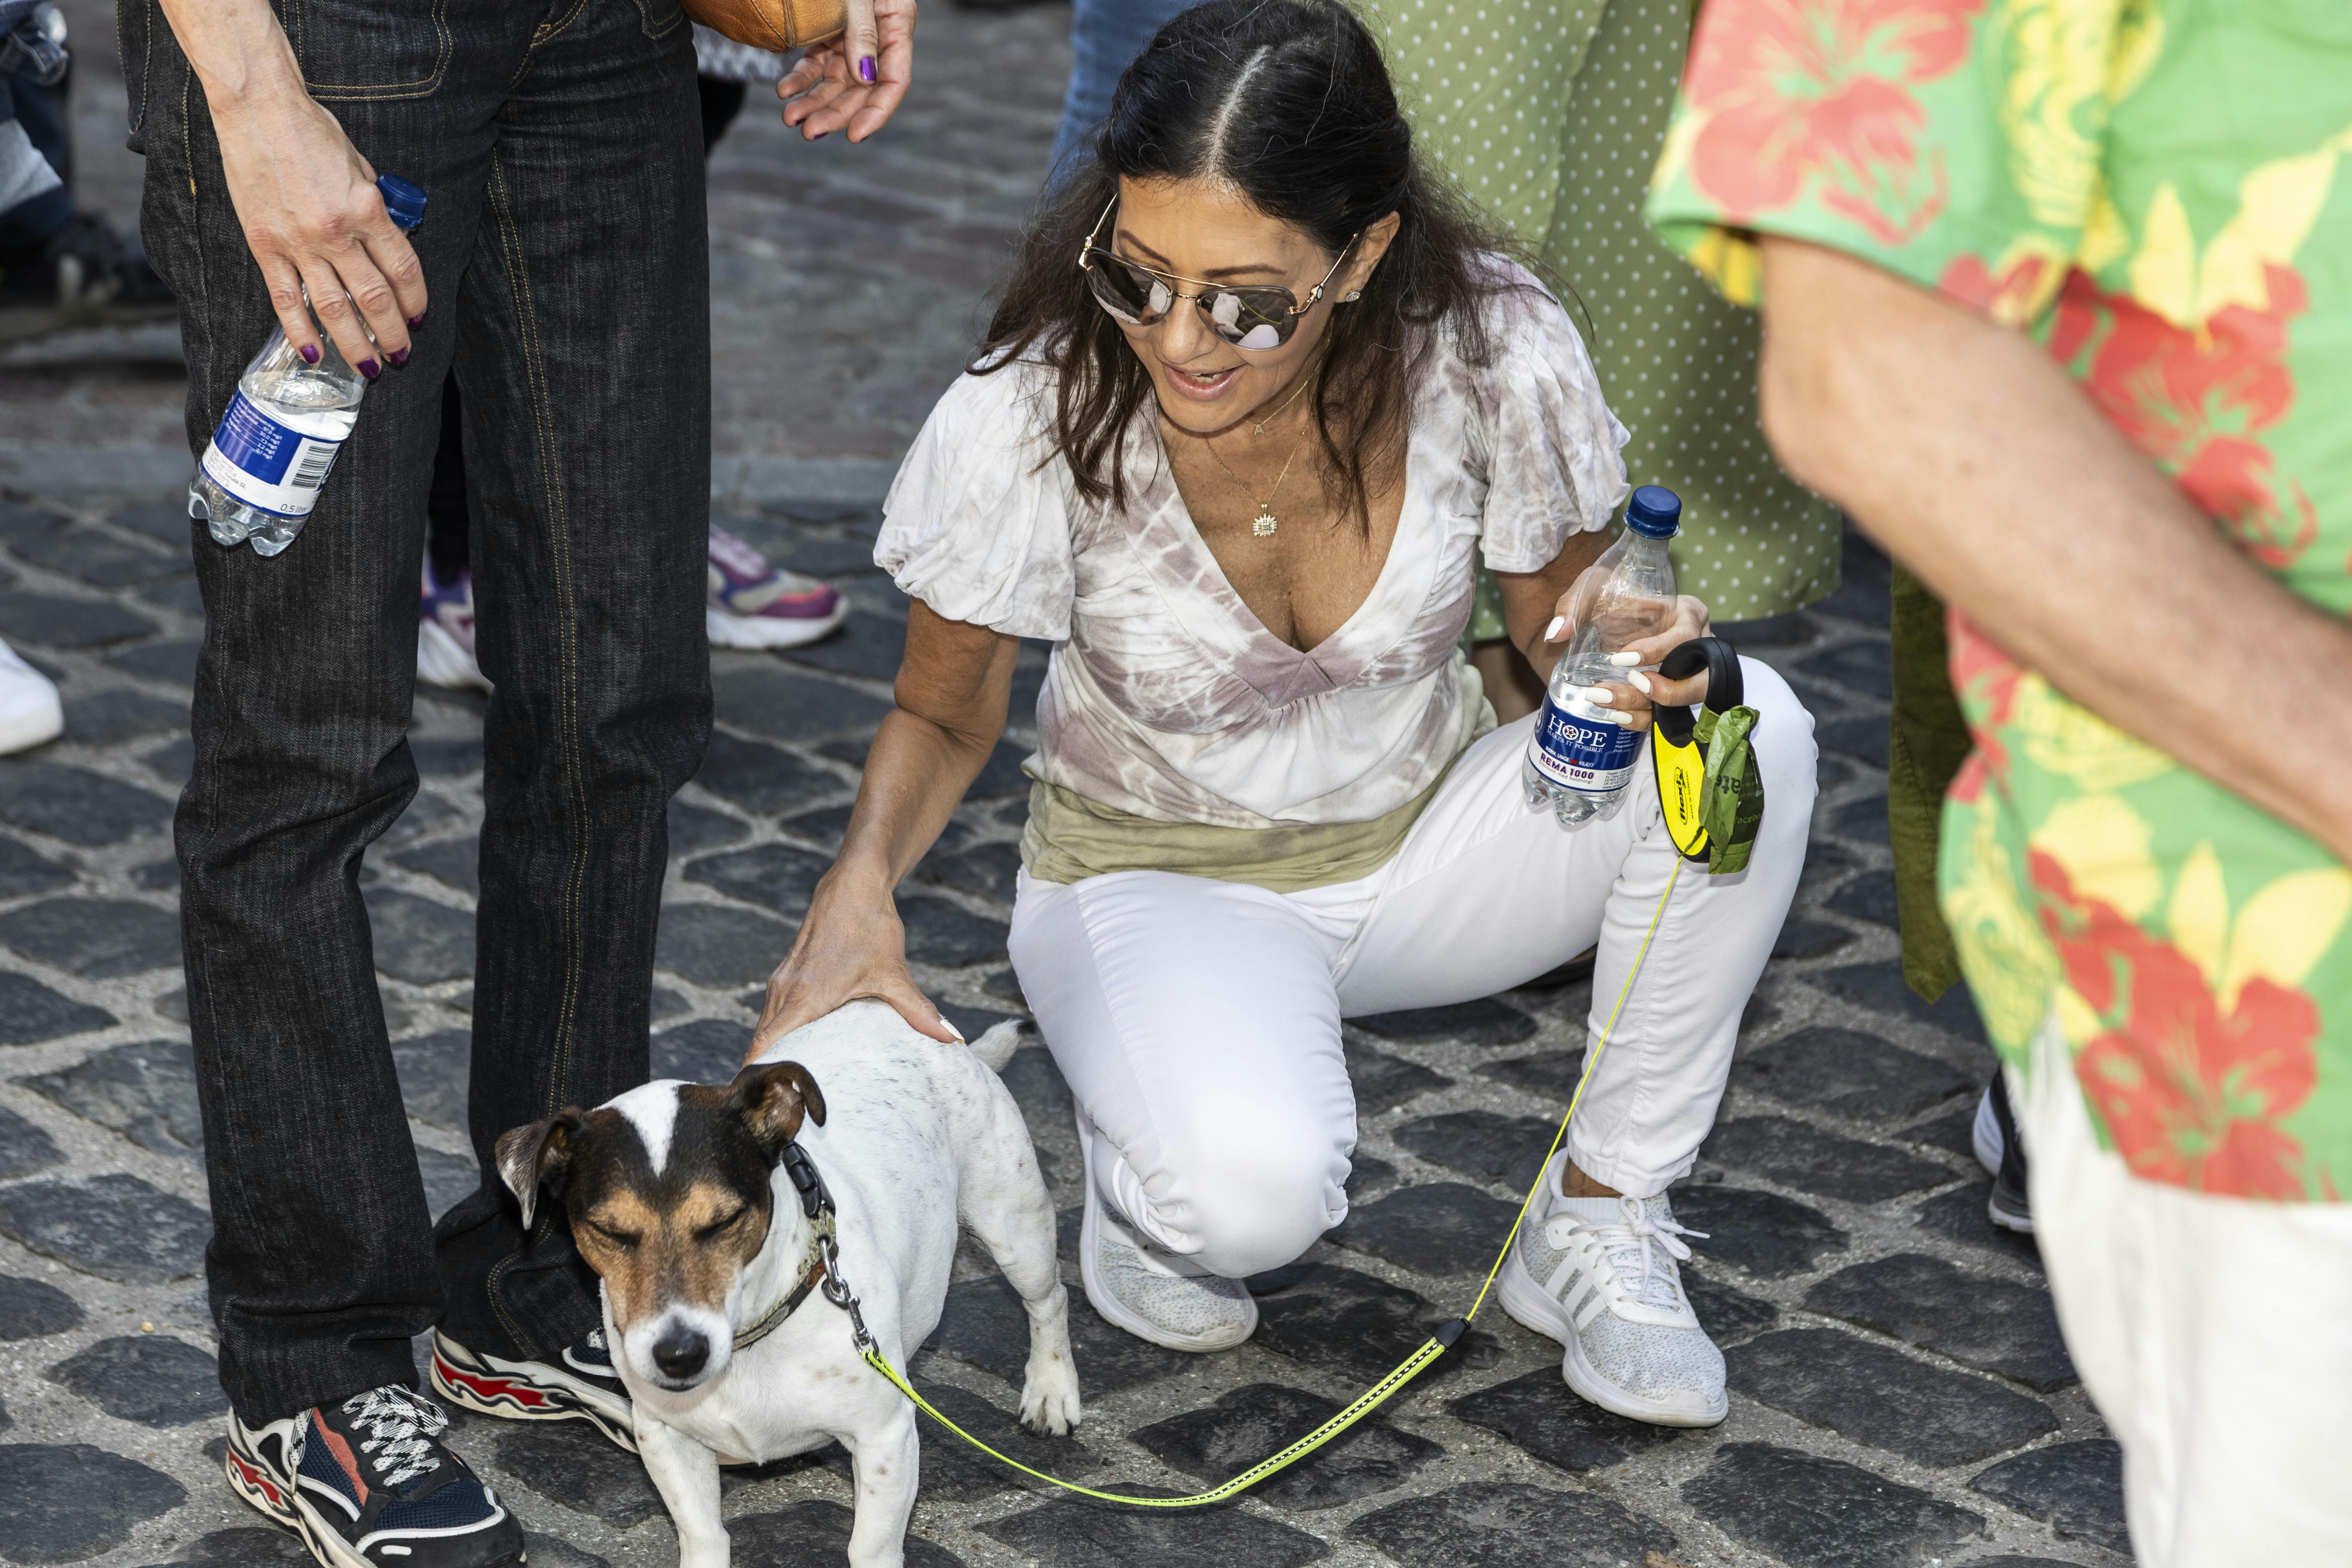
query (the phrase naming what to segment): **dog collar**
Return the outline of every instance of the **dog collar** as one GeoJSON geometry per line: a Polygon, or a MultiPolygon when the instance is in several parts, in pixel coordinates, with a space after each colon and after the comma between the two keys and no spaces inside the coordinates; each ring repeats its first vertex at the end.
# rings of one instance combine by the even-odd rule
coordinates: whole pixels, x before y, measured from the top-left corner
{"type": "Polygon", "coordinates": [[[798,1195],[811,1229],[806,1263],[795,1288],[760,1318],[734,1336],[733,1348],[739,1352],[759,1342],[781,1326],[825,1279],[836,1234],[834,1202],[817,1170],[797,1142],[786,1145],[782,1163],[798,1195]]]}

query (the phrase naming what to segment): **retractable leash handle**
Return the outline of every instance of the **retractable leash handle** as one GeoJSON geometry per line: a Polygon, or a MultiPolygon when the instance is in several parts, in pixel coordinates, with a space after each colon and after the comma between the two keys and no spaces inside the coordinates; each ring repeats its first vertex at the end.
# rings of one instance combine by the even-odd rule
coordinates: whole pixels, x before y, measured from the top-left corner
{"type": "Polygon", "coordinates": [[[1669,679],[1685,680],[1705,670],[1709,678],[1703,716],[1679,706],[1661,705],[1654,709],[1653,759],[1664,825],[1684,858],[1720,875],[1743,869],[1763,810],[1762,787],[1755,773],[1749,737],[1759,716],[1744,704],[1744,679],[1737,649],[1726,639],[1707,636],[1678,645],[1660,661],[1659,673],[1669,679]]]}

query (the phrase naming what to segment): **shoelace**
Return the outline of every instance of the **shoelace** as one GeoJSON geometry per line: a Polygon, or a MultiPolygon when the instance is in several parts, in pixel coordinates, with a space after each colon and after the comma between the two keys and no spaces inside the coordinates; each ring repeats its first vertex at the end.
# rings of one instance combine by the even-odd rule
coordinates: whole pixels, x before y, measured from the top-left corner
{"type": "Polygon", "coordinates": [[[601,1326],[590,1331],[583,1339],[587,1348],[600,1353],[609,1353],[604,1330],[601,1326]]]}
{"type": "Polygon", "coordinates": [[[447,1427],[448,1417],[438,1406],[394,1385],[356,1394],[342,1405],[342,1412],[369,1433],[360,1450],[374,1458],[381,1486],[395,1488],[439,1468],[442,1460],[434,1450],[433,1439],[447,1427]]]}
{"type": "Polygon", "coordinates": [[[1555,1215],[1545,1223],[1546,1240],[1556,1249],[1567,1249],[1579,1231],[1591,1233],[1616,1272],[1620,1283],[1633,1283],[1628,1294],[1646,1305],[1674,1306],[1675,1287],[1655,1266],[1655,1249],[1678,1262],[1688,1260],[1693,1254],[1681,1237],[1708,1239],[1707,1234],[1687,1229],[1670,1216],[1653,1218],[1641,1200],[1620,1197],[1620,1220],[1598,1225],[1569,1214],[1555,1215]],[[1639,1254],[1638,1273],[1626,1269],[1625,1254],[1639,1254]]]}

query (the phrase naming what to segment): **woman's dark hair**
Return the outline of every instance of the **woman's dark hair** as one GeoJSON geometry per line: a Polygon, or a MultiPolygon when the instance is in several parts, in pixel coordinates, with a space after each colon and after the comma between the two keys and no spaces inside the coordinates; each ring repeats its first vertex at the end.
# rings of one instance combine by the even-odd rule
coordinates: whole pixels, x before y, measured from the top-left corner
{"type": "Polygon", "coordinates": [[[1066,173],[1026,229],[1009,283],[971,368],[983,374],[1026,357],[1057,372],[1055,445],[1087,499],[1123,506],[1128,489],[1116,458],[1128,424],[1151,395],[1149,375],[1116,324],[1095,302],[1076,259],[1120,178],[1223,181],[1269,216],[1301,230],[1329,254],[1392,211],[1401,226],[1358,301],[1333,310],[1315,376],[1311,406],[1328,475],[1327,505],[1369,527],[1370,500],[1402,474],[1413,384],[1440,331],[1450,326],[1457,350],[1473,365],[1488,363],[1492,351],[1477,304],[1504,282],[1479,253],[1502,247],[1417,161],[1377,42],[1340,0],[1210,0],[1172,18],[1121,76],[1090,163],[1066,173]]]}

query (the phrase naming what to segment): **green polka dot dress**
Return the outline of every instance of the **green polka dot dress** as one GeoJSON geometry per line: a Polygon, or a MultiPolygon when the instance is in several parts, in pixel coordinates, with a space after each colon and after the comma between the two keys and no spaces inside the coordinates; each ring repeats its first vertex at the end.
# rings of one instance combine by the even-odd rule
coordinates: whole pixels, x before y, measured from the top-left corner
{"type": "Polygon", "coordinates": [[[1596,370],[1612,409],[1633,433],[1624,454],[1631,481],[1673,488],[1685,500],[1683,534],[1674,548],[1680,588],[1703,598],[1718,622],[1784,614],[1838,587],[1839,529],[1833,508],[1788,479],[1770,455],[1757,421],[1758,317],[1726,302],[1652,234],[1641,216],[1651,174],[1664,141],[1691,29],[1691,0],[1379,0],[1373,24],[1385,29],[1392,76],[1423,148],[1482,210],[1584,301],[1596,370]]]}

